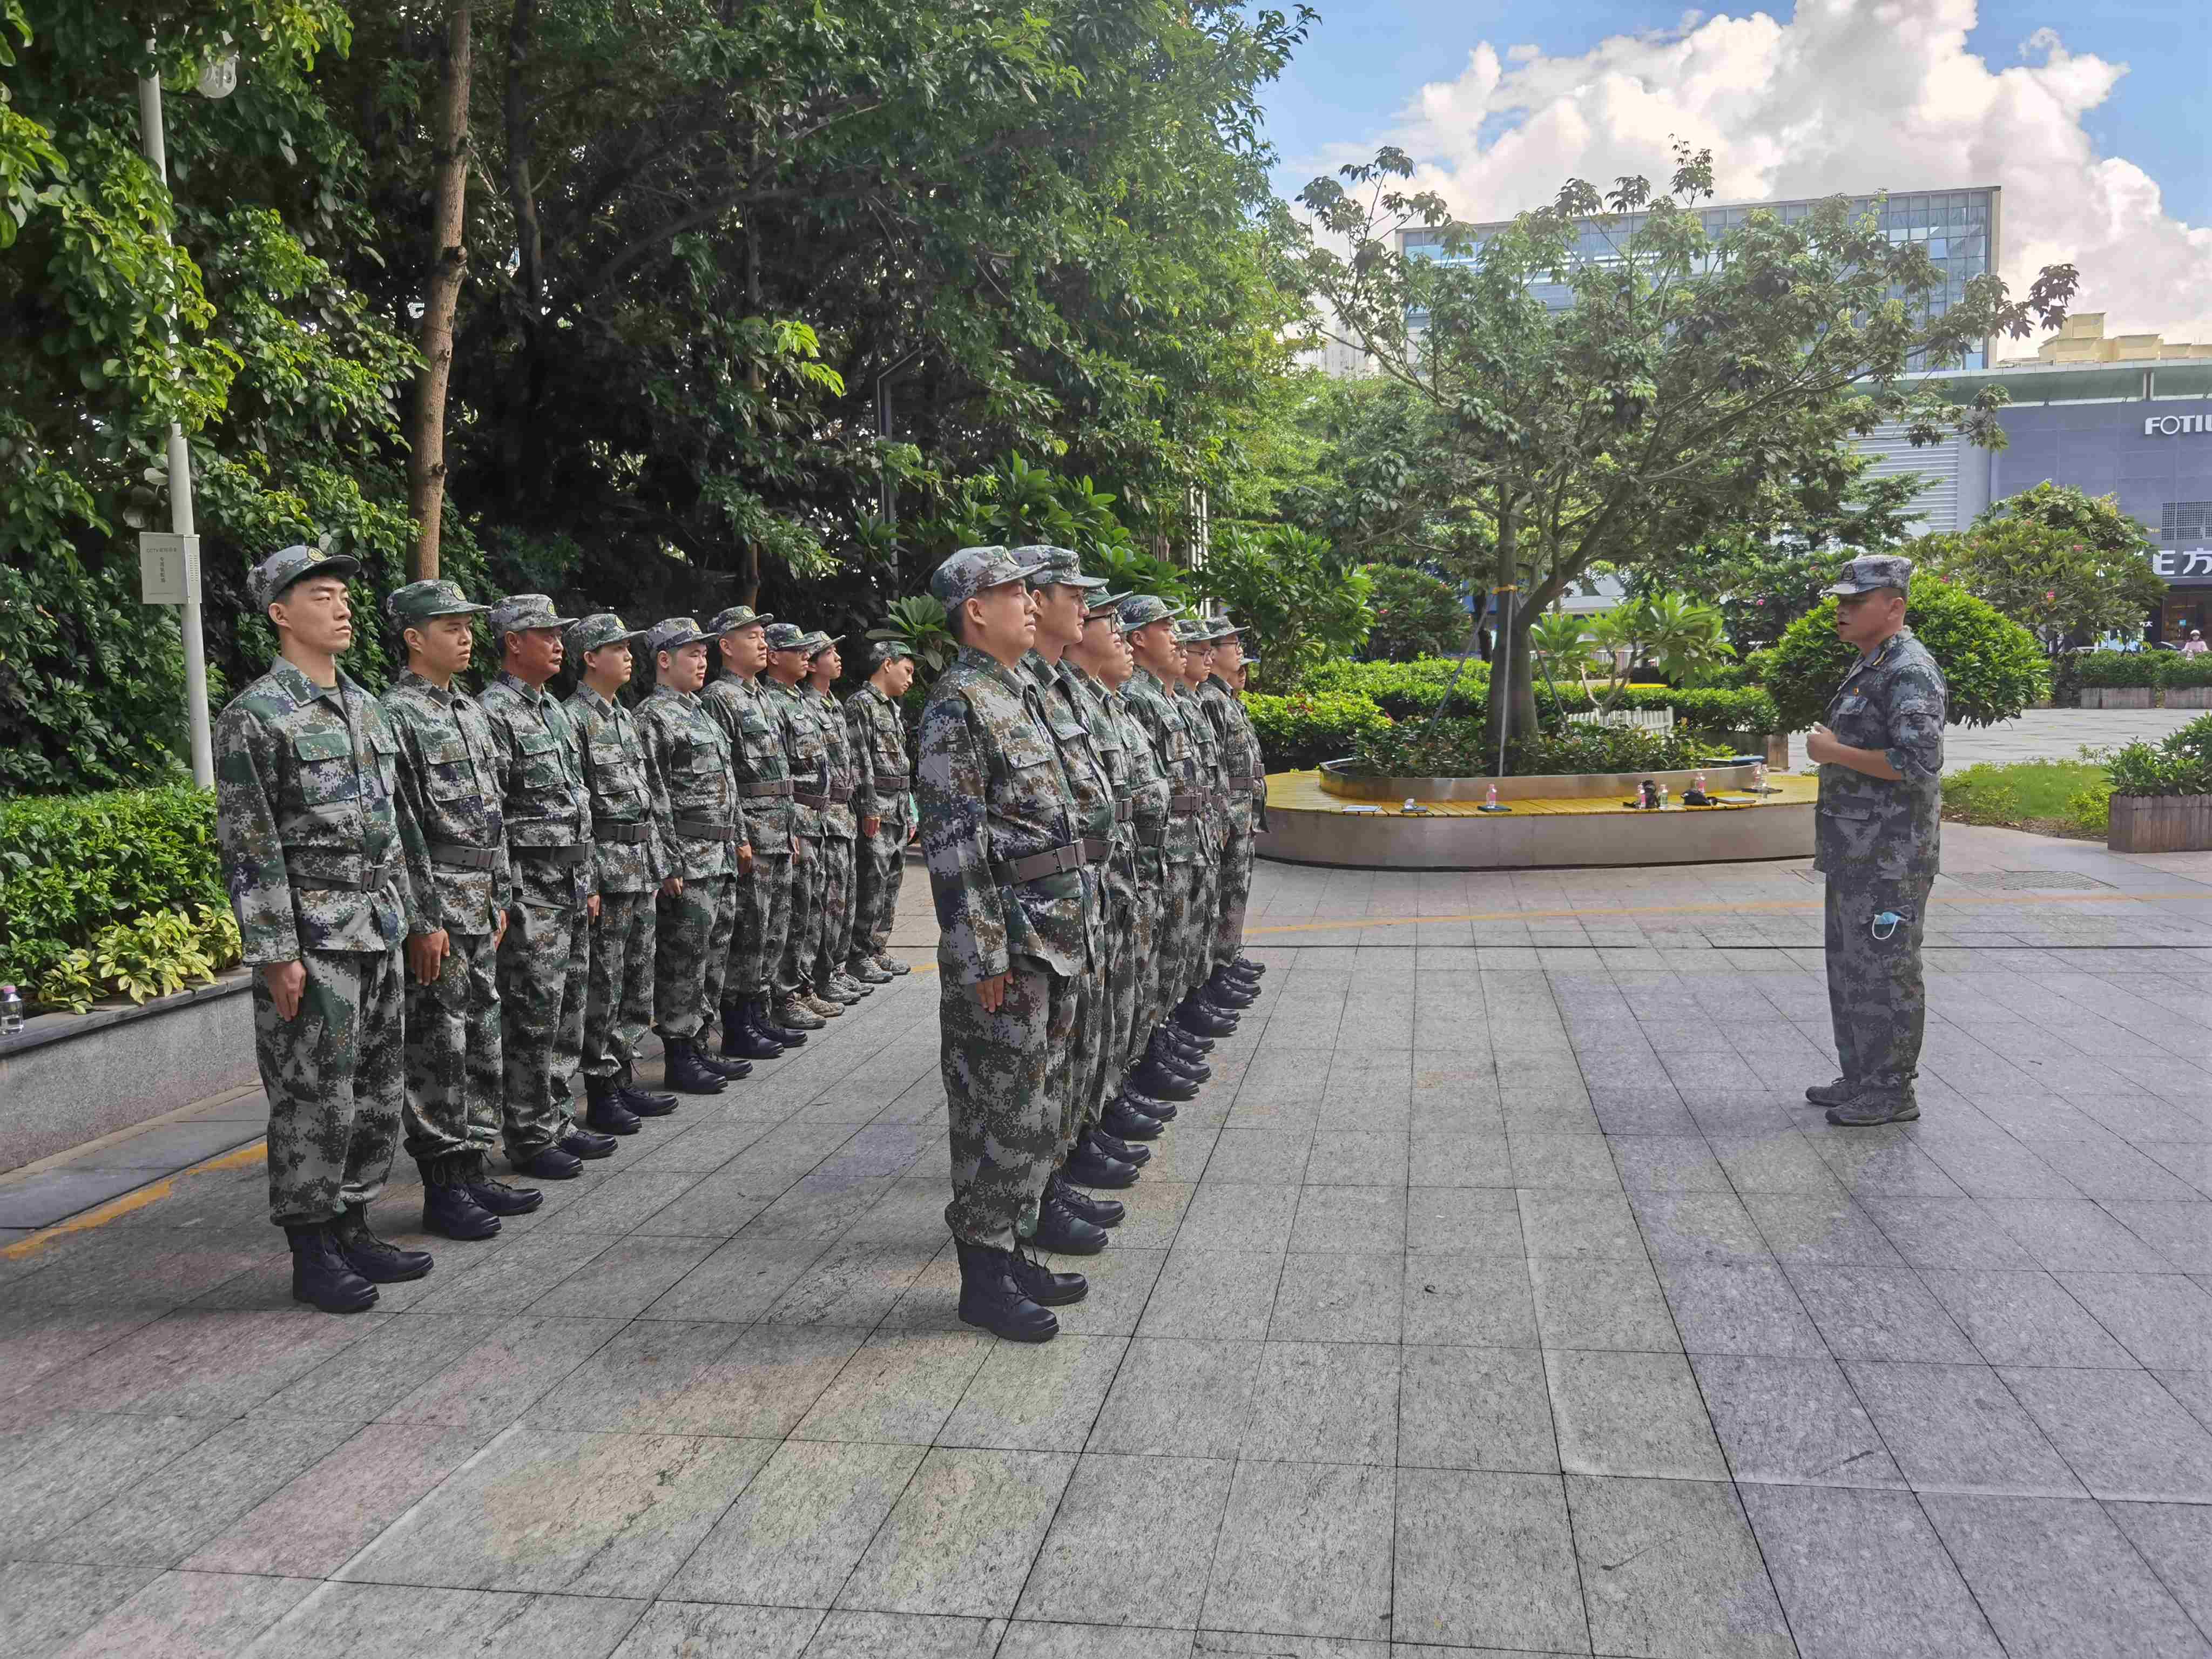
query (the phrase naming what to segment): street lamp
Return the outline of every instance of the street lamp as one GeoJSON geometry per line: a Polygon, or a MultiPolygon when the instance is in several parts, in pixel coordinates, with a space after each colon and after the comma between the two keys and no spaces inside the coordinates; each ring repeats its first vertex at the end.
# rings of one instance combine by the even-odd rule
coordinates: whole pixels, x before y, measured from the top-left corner
{"type": "MultiPolygon", "coordinates": [[[[214,777],[189,450],[179,422],[172,419],[167,437],[167,459],[173,534],[178,546],[181,582],[180,622],[185,658],[186,708],[192,773],[198,787],[212,787],[214,777]]],[[[157,63],[138,80],[142,152],[166,190],[167,184],[161,88],[157,63]]],[[[195,90],[213,100],[228,96],[237,84],[238,58],[234,51],[210,63],[200,76],[195,90]]],[[[153,59],[155,42],[147,42],[149,59],[153,59]]]]}

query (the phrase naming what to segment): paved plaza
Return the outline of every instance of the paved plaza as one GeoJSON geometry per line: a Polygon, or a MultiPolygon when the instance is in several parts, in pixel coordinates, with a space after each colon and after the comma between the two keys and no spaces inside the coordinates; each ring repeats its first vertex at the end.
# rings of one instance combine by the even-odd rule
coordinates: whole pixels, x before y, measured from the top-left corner
{"type": "MultiPolygon", "coordinates": [[[[350,1319],[295,1309],[255,1145],[0,1251],[0,1645],[9,1655],[557,1656],[559,1659],[1440,1659],[1452,1654],[2174,1656],[2212,1650],[2212,854],[2121,859],[2089,846],[1951,826],[1929,932],[1930,1018],[1918,1124],[1868,1133],[1831,1130],[1799,1091],[1832,1075],[1815,879],[1802,864],[1416,877],[1261,866],[1252,927],[1265,992],[1170,1133],[1057,1342],[1000,1344],[955,1321],[933,970],[902,980],[721,1098],[693,1100],[484,1245],[439,1244],[436,1272],[350,1319]]],[[[419,1194],[399,1187],[377,1212],[388,1231],[411,1229],[419,1194]]],[[[930,959],[911,878],[902,954],[930,959]]],[[[204,1107],[246,1126],[251,1097],[204,1107]]]]}
{"type": "MultiPolygon", "coordinates": [[[[1945,732],[1945,772],[1956,772],[1979,763],[2002,764],[2039,759],[2075,760],[2083,746],[2108,749],[2136,740],[2157,741],[2208,712],[2185,709],[2034,709],[1986,727],[1951,726],[1945,732]]],[[[1802,764],[1804,752],[1803,733],[1793,738],[1792,757],[1802,764]]]]}

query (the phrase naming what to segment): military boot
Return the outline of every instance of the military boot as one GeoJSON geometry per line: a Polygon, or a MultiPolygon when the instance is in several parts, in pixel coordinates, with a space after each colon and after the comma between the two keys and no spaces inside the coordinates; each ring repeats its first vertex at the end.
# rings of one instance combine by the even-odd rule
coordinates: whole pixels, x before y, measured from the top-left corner
{"type": "Polygon", "coordinates": [[[581,1173],[582,1159],[557,1145],[550,1145],[520,1159],[509,1155],[510,1166],[514,1171],[537,1180],[575,1180],[581,1173]]]}
{"type": "Polygon", "coordinates": [[[1063,1169],[1066,1180],[1084,1187],[1105,1189],[1123,1189],[1136,1184],[1139,1177],[1136,1166],[1109,1156],[1087,1135],[1080,1139],[1063,1169]]]}
{"type": "Polygon", "coordinates": [[[1231,1033],[1241,1022],[1242,1010],[1216,1000],[1206,987],[1201,986],[1190,998],[1191,1006],[1217,1019],[1227,1021],[1231,1033]]]}
{"type": "Polygon", "coordinates": [[[340,1249],[325,1223],[285,1226],[293,1262],[292,1298],[330,1313],[360,1312],[375,1304],[379,1294],[374,1285],[355,1269],[340,1249]]]}
{"type": "Polygon", "coordinates": [[[750,1001],[730,1000],[720,1005],[721,1054],[726,1059],[752,1060],[779,1057],[784,1046],[759,1031],[750,1018],[750,1001]]]}
{"type": "Polygon", "coordinates": [[[561,1149],[580,1159],[597,1160],[611,1157],[618,1143],[613,1136],[599,1133],[571,1121],[569,1127],[559,1138],[557,1144],[561,1149]]]}
{"type": "Polygon", "coordinates": [[[1839,1077],[1831,1084],[1809,1085],[1805,1091],[1805,1098],[1810,1103],[1824,1107],[1840,1107],[1847,1104],[1859,1092],[1847,1079],[1839,1077]]]}
{"type": "Polygon", "coordinates": [[[1163,1042],[1156,1047],[1149,1057],[1171,1075],[1179,1076],[1194,1084],[1201,1084],[1210,1079],[1212,1074],[1211,1066],[1203,1058],[1196,1056],[1170,1042],[1163,1042]]]}
{"type": "Polygon", "coordinates": [[[536,1211],[543,1202],[543,1194],[536,1189],[510,1186],[493,1177],[487,1155],[479,1150],[467,1155],[462,1175],[473,1200],[481,1207],[495,1215],[516,1215],[536,1211]]]}
{"type": "Polygon", "coordinates": [[[894,978],[908,975],[913,971],[910,965],[893,957],[887,950],[878,953],[872,958],[878,969],[894,978]]]}
{"type": "Polygon", "coordinates": [[[872,959],[865,956],[856,956],[848,961],[845,970],[848,976],[862,984],[873,986],[889,983],[893,976],[878,967],[872,959]]]}
{"type": "Polygon", "coordinates": [[[617,1080],[617,1094],[623,1105],[630,1112],[640,1117],[664,1116],[674,1112],[678,1104],[677,1097],[672,1093],[646,1090],[635,1085],[629,1067],[626,1066],[617,1080]]]}
{"type": "Polygon", "coordinates": [[[1224,1014],[1217,1014],[1206,1009],[1202,1004],[1194,1000],[1188,1000],[1176,1009],[1173,1016],[1173,1023],[1187,1032],[1210,1037],[1219,1037],[1233,1033],[1237,1028],[1234,1019],[1224,1014]]]}
{"type": "Polygon", "coordinates": [[[477,1202],[467,1182],[468,1173],[474,1162],[473,1153],[461,1153],[417,1160],[424,1187],[422,1227],[426,1233],[461,1241],[476,1241],[493,1237],[501,1231],[501,1218],[477,1202]]]}
{"type": "Polygon", "coordinates": [[[840,970],[825,975],[819,988],[820,994],[830,1000],[849,1006],[856,1004],[871,993],[870,989],[849,980],[840,970]]]}
{"type": "Polygon", "coordinates": [[[1827,1122],[1840,1127],[1875,1127],[1888,1123],[1916,1121],[1921,1115],[1913,1091],[1908,1086],[1900,1091],[1869,1087],[1863,1090],[1846,1103],[1829,1108],[1825,1115],[1827,1122]]]}
{"type": "Polygon", "coordinates": [[[1267,964],[1251,958],[1240,952],[1234,959],[1235,965],[1255,978],[1264,976],[1267,969],[1267,964]]]}
{"type": "Polygon", "coordinates": [[[694,1040],[669,1036],[664,1038],[665,1058],[665,1078],[668,1086],[679,1093],[706,1095],[719,1094],[726,1087],[723,1074],[705,1066],[694,1040]]]}
{"type": "Polygon", "coordinates": [[[807,1041],[805,1032],[778,1023],[774,1010],[772,998],[765,994],[750,1000],[746,1005],[748,1023],[762,1036],[787,1051],[803,1046],[807,1041]]]}
{"type": "Polygon", "coordinates": [[[775,1006],[774,1024],[778,1030],[797,1031],[802,1042],[806,1032],[822,1029],[826,1021],[811,1009],[799,989],[783,993],[775,1006]]]}
{"type": "Polygon", "coordinates": [[[400,1282],[420,1279],[431,1272],[434,1261],[428,1252],[404,1249],[378,1237],[368,1228],[365,1204],[349,1204],[341,1216],[331,1223],[332,1237],[348,1263],[358,1275],[374,1283],[400,1282]]]}
{"type": "Polygon", "coordinates": [[[1168,1101],[1188,1101],[1194,1098],[1198,1091],[1198,1084],[1183,1074],[1168,1068],[1157,1056],[1149,1059],[1128,1075],[1127,1084],[1146,1095],[1168,1101]]]}
{"type": "Polygon", "coordinates": [[[1018,1238],[1012,1253],[1014,1277],[1033,1302],[1043,1307],[1065,1306],[1085,1298],[1088,1291],[1088,1281],[1083,1274],[1056,1273],[1036,1258],[1032,1245],[1018,1238]]]}
{"type": "Polygon", "coordinates": [[[799,994],[801,1000],[807,1008],[823,1020],[841,1018],[845,1011],[845,1005],[840,1000],[820,994],[810,986],[802,985],[799,994]]]}
{"type": "Polygon", "coordinates": [[[1126,1208],[1119,1200],[1097,1197],[1070,1184],[1056,1171],[1048,1182],[1049,1189],[1057,1192],[1060,1202],[1076,1216],[1098,1228],[1109,1229],[1120,1224],[1126,1217],[1126,1208]]]}
{"type": "Polygon", "coordinates": [[[1212,1036],[1186,1031],[1169,1020],[1156,1027],[1153,1040],[1165,1044],[1191,1059],[1201,1059],[1216,1046],[1216,1040],[1212,1036]]]}
{"type": "Polygon", "coordinates": [[[1141,1114],[1120,1097],[1108,1105],[1100,1119],[1099,1127],[1118,1139],[1124,1141],[1147,1141],[1159,1138],[1163,1132],[1163,1125],[1159,1121],[1141,1114]]]}
{"type": "Polygon", "coordinates": [[[586,1083],[588,1103],[584,1121],[586,1127],[598,1133],[627,1137],[640,1132],[641,1121],[619,1099],[616,1080],[612,1077],[602,1078],[586,1075],[586,1083]]]}
{"type": "Polygon", "coordinates": [[[1094,1124],[1083,1132],[1079,1144],[1088,1146],[1106,1158],[1139,1169],[1151,1160],[1152,1149],[1148,1146],[1127,1141],[1094,1124]]]}
{"type": "Polygon", "coordinates": [[[1082,1217],[1066,1200],[1066,1192],[1056,1175],[1048,1184],[1041,1200],[1034,1243],[1038,1249],[1057,1254],[1094,1255],[1105,1249],[1109,1237],[1104,1229],[1082,1217]]]}
{"type": "Polygon", "coordinates": [[[1212,1006],[1238,1012],[1249,1007],[1257,999],[1256,992],[1226,981],[1217,972],[1201,989],[1202,997],[1212,1006]]]}
{"type": "Polygon", "coordinates": [[[1006,1340],[1035,1343],[1050,1340],[1059,1333],[1058,1321],[1048,1309],[1032,1300],[1015,1270],[1014,1253],[955,1239],[962,1278],[957,1314],[962,1322],[984,1328],[1006,1340]]]}
{"type": "Polygon", "coordinates": [[[1142,1115],[1164,1123],[1171,1121],[1179,1115],[1179,1107],[1172,1103],[1154,1098],[1125,1083],[1118,1098],[1142,1115]]]}

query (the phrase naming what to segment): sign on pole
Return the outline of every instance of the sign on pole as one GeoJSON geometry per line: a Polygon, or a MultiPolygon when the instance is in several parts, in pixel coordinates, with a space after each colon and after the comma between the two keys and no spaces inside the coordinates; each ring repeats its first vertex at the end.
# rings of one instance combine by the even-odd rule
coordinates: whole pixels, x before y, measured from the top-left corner
{"type": "Polygon", "coordinates": [[[199,538],[197,535],[143,532],[139,537],[142,571],[142,603],[180,605],[198,601],[200,594],[199,538]]]}

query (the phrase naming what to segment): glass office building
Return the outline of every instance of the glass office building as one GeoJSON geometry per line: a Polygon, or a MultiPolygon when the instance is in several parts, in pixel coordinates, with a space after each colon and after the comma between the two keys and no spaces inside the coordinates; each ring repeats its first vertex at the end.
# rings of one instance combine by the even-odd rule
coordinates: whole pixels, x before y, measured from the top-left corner
{"type": "MultiPolygon", "coordinates": [[[[1962,299],[1966,282],[1995,268],[1998,260],[2001,191],[1994,186],[1979,188],[1893,193],[1880,202],[1881,223],[1892,243],[1924,242],[1930,258],[1943,275],[1943,285],[1927,297],[1929,314],[1938,315],[1962,299]]],[[[1717,238],[1757,211],[1771,211],[1788,222],[1808,217],[1824,198],[1795,200],[1711,205],[1698,210],[1708,235],[1717,238]]],[[[1632,214],[1610,228],[1588,222],[1580,234],[1577,258],[1600,264],[1614,258],[1614,245],[1639,227],[1644,216],[1632,214]]],[[[1439,231],[1419,228],[1399,232],[1400,251],[1410,256],[1443,258],[1443,237],[1439,231]]],[[[1572,302],[1572,290],[1566,284],[1547,283],[1534,283],[1533,289],[1552,309],[1564,309],[1572,302]]],[[[1510,222],[1493,222],[1464,228],[1476,250],[1491,236],[1509,228],[1510,222]]],[[[1984,340],[1954,368],[1977,369],[1989,366],[1990,342],[1984,340]]],[[[1863,196],[1850,198],[1854,211],[1876,210],[1876,198],[1863,196]]]]}

